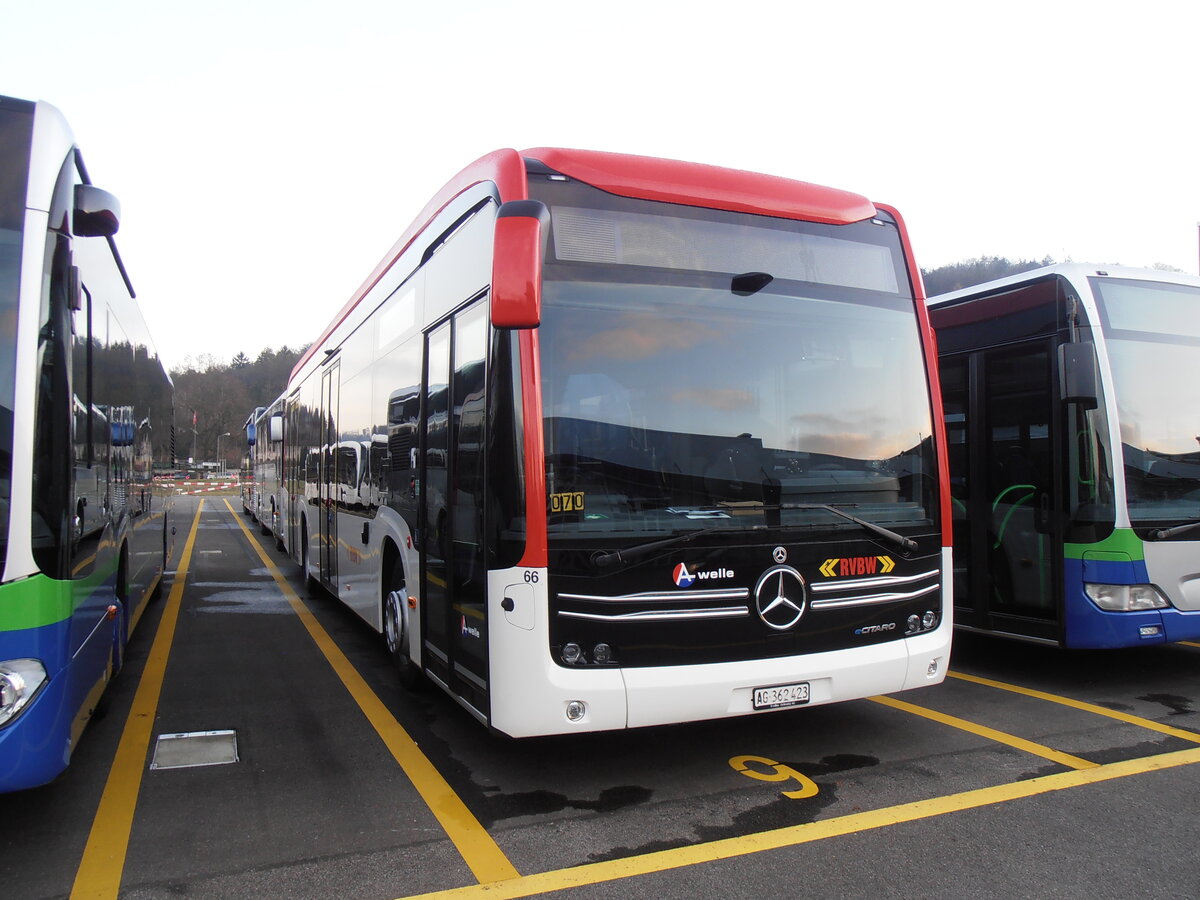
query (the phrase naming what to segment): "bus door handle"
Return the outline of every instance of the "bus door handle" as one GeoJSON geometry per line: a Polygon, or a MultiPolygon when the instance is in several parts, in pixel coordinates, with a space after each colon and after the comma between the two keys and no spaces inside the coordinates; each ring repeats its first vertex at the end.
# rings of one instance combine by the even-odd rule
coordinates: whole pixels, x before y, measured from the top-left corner
{"type": "Polygon", "coordinates": [[[368,545],[370,540],[369,536],[370,522],[364,522],[362,531],[361,540],[363,545],[368,545]]]}

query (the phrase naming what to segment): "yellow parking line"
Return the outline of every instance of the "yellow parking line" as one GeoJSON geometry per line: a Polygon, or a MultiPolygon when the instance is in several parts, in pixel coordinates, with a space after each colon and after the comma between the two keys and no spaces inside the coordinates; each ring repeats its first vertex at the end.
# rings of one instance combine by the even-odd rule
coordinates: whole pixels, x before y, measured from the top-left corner
{"type": "Polygon", "coordinates": [[[71,898],[115,898],[118,894],[136,806],[167,662],[175,633],[186,578],[204,503],[200,501],[180,559],[164,611],[130,709],[72,888],[71,898]]]}
{"type": "Polygon", "coordinates": [[[1200,748],[1196,748],[1050,775],[866,812],[696,845],[524,876],[504,883],[478,885],[419,895],[423,900],[459,898],[486,898],[490,900],[524,897],[687,867],[842,836],[1058,791],[1170,768],[1200,763],[1200,748]]]}
{"type": "Polygon", "coordinates": [[[1195,743],[1200,743],[1200,733],[1176,728],[1145,718],[1062,696],[967,674],[949,671],[949,677],[1051,702],[1094,714],[1117,720],[1195,743]]]}
{"type": "Polygon", "coordinates": [[[459,851],[471,871],[480,882],[496,882],[519,877],[519,873],[495,842],[387,708],[362,678],[352,664],[311,613],[227,501],[229,511],[316,644],[459,851]]]}
{"type": "Polygon", "coordinates": [[[1072,769],[1095,768],[1098,764],[992,728],[887,696],[877,696],[868,698],[877,703],[929,719],[1041,757],[1072,769]]]}

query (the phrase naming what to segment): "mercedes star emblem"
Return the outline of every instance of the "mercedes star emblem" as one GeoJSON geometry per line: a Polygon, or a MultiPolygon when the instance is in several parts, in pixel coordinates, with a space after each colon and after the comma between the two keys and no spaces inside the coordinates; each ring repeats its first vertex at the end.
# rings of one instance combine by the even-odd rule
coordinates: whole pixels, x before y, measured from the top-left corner
{"type": "Polygon", "coordinates": [[[795,569],[785,565],[778,565],[767,570],[759,579],[755,588],[756,605],[759,616],[766,625],[775,630],[783,631],[791,628],[800,620],[806,608],[807,592],[803,577],[795,569]]]}

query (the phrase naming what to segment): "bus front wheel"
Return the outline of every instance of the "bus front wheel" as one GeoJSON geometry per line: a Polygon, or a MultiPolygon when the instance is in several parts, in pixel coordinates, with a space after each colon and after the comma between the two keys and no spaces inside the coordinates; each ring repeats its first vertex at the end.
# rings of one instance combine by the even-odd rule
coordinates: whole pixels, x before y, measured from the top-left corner
{"type": "Polygon", "coordinates": [[[408,599],[401,563],[397,560],[392,564],[390,575],[383,587],[384,634],[388,652],[397,670],[401,684],[410,690],[418,685],[420,672],[408,654],[408,642],[410,638],[410,625],[408,599]]]}

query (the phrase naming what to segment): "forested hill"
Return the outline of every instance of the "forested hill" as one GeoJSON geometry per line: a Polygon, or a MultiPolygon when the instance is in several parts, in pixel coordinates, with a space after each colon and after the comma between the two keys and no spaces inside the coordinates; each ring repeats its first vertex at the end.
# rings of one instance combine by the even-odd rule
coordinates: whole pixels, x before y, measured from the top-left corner
{"type": "Polygon", "coordinates": [[[921,270],[927,296],[930,297],[1041,267],[1051,265],[1056,261],[1049,257],[1039,260],[1012,260],[1002,257],[980,257],[928,270],[921,270]]]}
{"type": "Polygon", "coordinates": [[[255,408],[267,406],[283,392],[292,368],[308,346],[292,349],[285,346],[277,350],[263,349],[253,361],[241,352],[228,365],[205,355],[196,360],[188,358],[181,367],[170,372],[175,385],[176,461],[183,466],[193,456],[197,462],[217,460],[218,442],[220,454],[230,469],[237,469],[246,451],[244,424],[255,408]]]}

